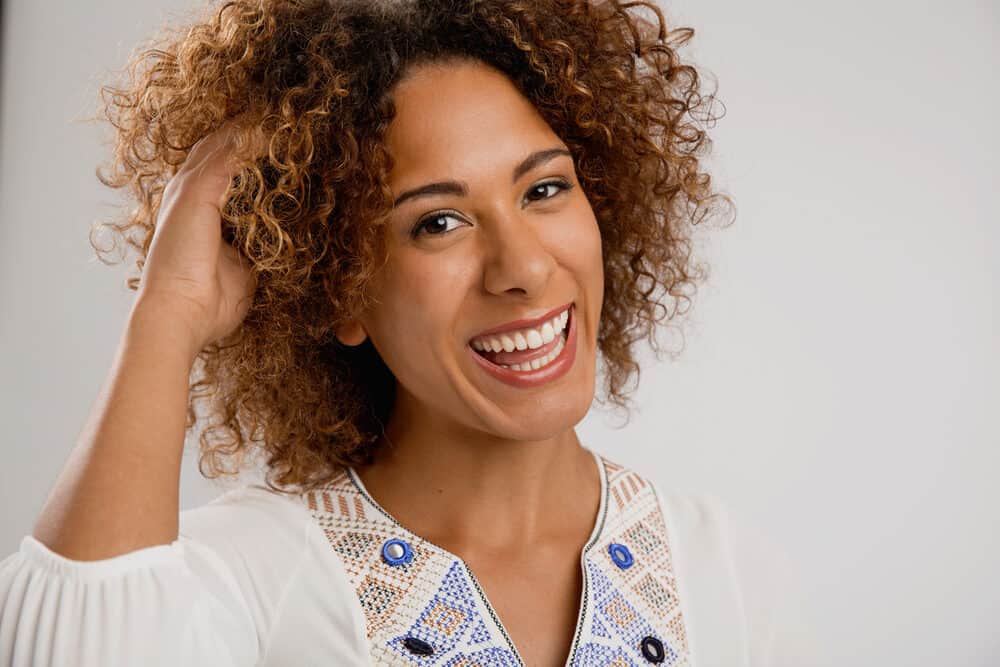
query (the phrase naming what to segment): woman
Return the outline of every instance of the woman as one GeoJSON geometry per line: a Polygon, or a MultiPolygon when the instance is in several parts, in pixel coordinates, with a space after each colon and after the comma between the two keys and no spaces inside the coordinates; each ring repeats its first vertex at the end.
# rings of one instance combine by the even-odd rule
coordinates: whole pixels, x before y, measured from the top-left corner
{"type": "Polygon", "coordinates": [[[29,537],[0,567],[0,655],[14,665],[348,665],[376,663],[442,665],[760,665],[758,647],[770,635],[732,568],[724,510],[713,497],[663,493],[653,480],[583,447],[574,430],[595,398],[597,360],[603,358],[605,394],[621,408],[634,373],[633,343],[653,335],[701,274],[689,255],[689,229],[720,200],[698,160],[709,140],[691,119],[704,105],[697,72],[676,55],[691,30],[669,31],[654,4],[570,0],[238,1],[224,6],[135,59],[127,85],[107,89],[107,116],[117,130],[116,158],[103,183],[128,189],[138,204],[115,230],[139,251],[137,294],[106,389],[29,537]],[[200,460],[207,475],[234,474],[252,453],[264,455],[268,484],[243,486],[194,511],[178,512],[178,481],[185,430],[197,425],[197,402],[207,401],[200,460]]]}

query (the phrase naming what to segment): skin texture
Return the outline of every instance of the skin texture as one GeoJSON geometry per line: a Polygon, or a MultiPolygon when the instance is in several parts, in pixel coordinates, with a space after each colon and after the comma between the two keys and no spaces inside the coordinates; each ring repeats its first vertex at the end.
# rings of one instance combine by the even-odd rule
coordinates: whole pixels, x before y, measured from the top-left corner
{"type": "Polygon", "coordinates": [[[472,567],[529,665],[564,663],[579,604],[580,551],[593,526],[599,495],[598,471],[573,430],[594,402],[594,375],[599,351],[603,399],[624,408],[639,370],[633,348],[646,341],[657,352],[657,328],[685,310],[703,267],[691,257],[693,227],[713,218],[723,200],[704,168],[714,95],[703,94],[699,70],[679,57],[693,30],[669,24],[654,2],[587,0],[369,2],[313,0],[230,0],[134,55],[120,86],[103,87],[104,116],[115,128],[114,160],[97,174],[107,186],[124,189],[136,203],[113,225],[111,251],[92,241],[101,259],[123,245],[138,252],[132,290],[155,275],[178,277],[183,298],[146,301],[106,403],[95,419],[102,425],[76,474],[59,482],[65,507],[76,507],[75,488],[110,515],[114,506],[143,507],[143,512],[122,513],[110,539],[95,520],[74,541],[102,554],[176,537],[178,471],[181,445],[178,385],[191,367],[185,354],[159,368],[148,361],[161,345],[158,323],[189,319],[193,276],[196,312],[217,319],[193,338],[196,346],[231,329],[225,303],[200,288],[241,284],[235,267],[247,267],[256,291],[241,326],[197,351],[198,372],[190,381],[186,428],[199,427],[199,470],[210,478],[233,475],[262,460],[270,489],[290,493],[320,488],[352,464],[378,501],[410,529],[462,557],[472,567]],[[580,346],[572,372],[546,386],[517,390],[486,375],[465,345],[474,333],[517,318],[534,316],[574,301],[580,346]],[[232,127],[231,165],[236,173],[214,229],[233,249],[216,281],[214,257],[199,235],[167,235],[158,214],[201,191],[198,178],[167,188],[205,134],[232,127]],[[392,206],[400,191],[443,179],[463,179],[470,191],[392,206]],[[112,492],[114,479],[136,477],[135,452],[166,450],[170,460],[121,493],[112,492]],[[163,271],[170,239],[187,238],[209,264],[163,271]],[[572,151],[511,182],[511,170],[529,154],[563,145],[572,151]],[[418,217],[447,210],[456,217],[434,219],[448,233],[408,236],[418,217]],[[567,192],[549,183],[559,176],[572,182],[567,192]],[[455,57],[488,62],[456,66],[455,57]]]}
{"type": "Polygon", "coordinates": [[[111,248],[91,237],[99,258],[112,265],[116,249],[135,250],[138,275],[127,280],[138,299],[105,388],[36,528],[36,537],[70,558],[101,559],[177,538],[179,473],[184,436],[198,426],[199,470],[209,478],[234,475],[262,460],[270,489],[290,493],[319,488],[353,464],[378,501],[411,530],[462,557],[479,579],[528,665],[564,664],[579,608],[581,549],[593,526],[599,493],[598,471],[573,430],[594,401],[595,361],[600,351],[602,398],[624,409],[639,369],[633,346],[646,341],[657,351],[657,328],[685,310],[703,267],[690,255],[693,225],[703,225],[725,200],[703,168],[715,95],[703,93],[699,71],[679,56],[693,29],[669,25],[655,2],[614,0],[515,0],[390,2],[307,0],[228,0],[178,30],[169,30],[131,58],[120,86],[102,86],[103,113],[116,135],[113,158],[97,177],[133,200],[118,221],[92,229],[111,231],[111,248]],[[516,390],[484,374],[465,345],[474,333],[516,318],[531,317],[573,300],[580,348],[572,372],[547,386],[516,390]],[[394,194],[441,178],[465,180],[470,192],[412,201],[393,211],[394,194]],[[531,153],[561,145],[574,153],[539,166],[511,183],[511,169],[531,153]],[[456,217],[435,219],[448,233],[412,239],[408,234],[418,217],[449,208],[456,217]],[[232,181],[207,166],[212,145],[225,152],[232,181]],[[456,66],[455,54],[492,64],[456,66]],[[572,182],[568,192],[547,184],[558,176],[572,182]]]}
{"type": "Polygon", "coordinates": [[[143,277],[109,374],[75,445],[35,523],[32,535],[55,553],[74,560],[101,560],[149,546],[172,543],[178,536],[179,488],[190,372],[199,350],[211,341],[230,334],[245,317],[255,286],[244,257],[222,239],[220,211],[232,172],[226,158],[231,147],[228,127],[200,140],[166,188],[143,277]]]}
{"type": "Polygon", "coordinates": [[[603,294],[601,239],[593,211],[577,180],[571,156],[557,156],[512,181],[513,167],[534,151],[566,146],[505,75],[479,62],[423,64],[413,69],[394,91],[398,114],[389,128],[387,145],[394,160],[389,183],[394,195],[431,182],[460,179],[468,184],[468,195],[439,194],[407,200],[392,212],[389,259],[377,281],[377,302],[337,332],[343,343],[357,346],[368,336],[399,381],[397,399],[374,463],[356,469],[373,496],[407,528],[467,560],[529,665],[564,664],[576,622],[581,584],[580,553],[594,525],[601,486],[593,457],[582,448],[573,428],[589,410],[595,391],[596,334],[603,294]],[[519,318],[537,316],[568,302],[575,302],[579,339],[576,363],[564,377],[531,389],[514,388],[487,375],[469,355],[468,342],[479,331],[519,318]],[[571,183],[571,190],[542,185],[560,177],[571,183]],[[422,218],[426,223],[422,236],[411,238],[411,228],[422,218]]]}
{"type": "MultiPolygon", "coordinates": [[[[91,240],[100,259],[112,265],[135,250],[137,270],[143,274],[166,185],[198,141],[225,124],[233,128],[232,164],[237,174],[222,212],[222,238],[242,255],[258,287],[244,322],[230,335],[198,352],[198,378],[192,378],[186,426],[199,441],[199,470],[208,478],[235,476],[258,461],[264,462],[267,486],[280,493],[320,489],[346,466],[372,462],[394,406],[397,381],[370,339],[350,348],[336,338],[353,314],[373,307],[375,279],[388,255],[386,225],[394,212],[386,134],[397,112],[389,94],[414,66],[471,57],[503,72],[572,151],[577,175],[601,232],[604,294],[596,336],[601,382],[593,407],[610,408],[625,418],[639,378],[637,348],[646,344],[659,356],[677,352],[657,335],[687,310],[707,267],[692,253],[695,228],[722,222],[731,200],[716,189],[702,159],[712,146],[706,131],[719,116],[702,72],[680,55],[695,31],[668,21],[657,4],[646,0],[507,0],[387,2],[344,0],[230,0],[163,34],[133,56],[117,84],[102,87],[103,110],[97,116],[115,128],[114,157],[97,171],[101,181],[133,200],[117,220],[95,226],[91,240]]],[[[510,401],[490,404],[480,386],[450,389],[478,404],[475,421],[532,431],[535,427],[514,419],[510,401]]],[[[463,305],[463,320],[495,322],[501,313],[463,305]]],[[[436,112],[450,114],[458,98],[433,97],[436,112]]],[[[477,213],[475,239],[488,235],[490,219],[477,213]]],[[[462,375],[449,365],[443,369],[453,381],[462,375]]],[[[416,396],[412,373],[403,389],[416,396]]],[[[563,297],[565,284],[545,298],[563,297]]],[[[136,290],[139,276],[127,281],[136,290]]]]}

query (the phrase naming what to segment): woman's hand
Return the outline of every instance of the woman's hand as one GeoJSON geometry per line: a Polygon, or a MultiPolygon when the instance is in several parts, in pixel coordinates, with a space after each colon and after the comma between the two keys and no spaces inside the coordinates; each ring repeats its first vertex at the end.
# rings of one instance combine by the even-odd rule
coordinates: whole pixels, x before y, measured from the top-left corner
{"type": "Polygon", "coordinates": [[[227,162],[232,144],[229,129],[206,136],[194,146],[178,173],[167,185],[137,295],[108,378],[70,456],[33,528],[33,536],[55,552],[73,560],[103,560],[150,546],[169,544],[177,538],[179,527],[178,487],[186,433],[192,363],[202,348],[235,330],[245,318],[255,289],[247,260],[222,238],[221,211],[233,171],[227,162]]]}
{"type": "Polygon", "coordinates": [[[165,187],[152,242],[144,265],[133,313],[138,310],[167,326],[184,328],[177,333],[188,337],[194,353],[233,332],[241,324],[249,309],[257,285],[249,272],[248,260],[222,237],[221,212],[233,172],[228,160],[232,143],[230,127],[225,126],[196,143],[178,172],[165,187]]]}

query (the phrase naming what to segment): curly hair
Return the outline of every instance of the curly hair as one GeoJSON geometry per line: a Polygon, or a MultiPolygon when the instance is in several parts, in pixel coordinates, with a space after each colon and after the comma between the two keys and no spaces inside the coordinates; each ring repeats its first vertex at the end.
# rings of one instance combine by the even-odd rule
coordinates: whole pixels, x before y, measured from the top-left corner
{"type": "MultiPolygon", "coordinates": [[[[266,484],[275,491],[310,490],[330,480],[339,466],[371,462],[394,401],[395,379],[369,341],[353,348],[340,344],[333,332],[355,312],[372,303],[371,280],[387,258],[384,227],[393,203],[386,181],[392,162],[383,141],[395,111],[391,90],[409,68],[422,62],[475,58],[505,73],[571,150],[580,182],[596,215],[602,239],[605,288],[598,338],[607,398],[620,409],[628,406],[630,378],[639,379],[633,345],[643,339],[660,355],[655,326],[687,311],[696,283],[707,275],[707,266],[692,259],[692,228],[732,199],[715,191],[701,161],[712,144],[700,123],[712,123],[713,94],[702,94],[698,69],[680,59],[677,50],[695,34],[692,28],[667,29],[664,15],[654,2],[605,0],[235,0],[205,10],[183,28],[168,28],[134,52],[116,85],[102,86],[100,118],[114,126],[113,159],[97,168],[98,179],[111,188],[123,188],[138,203],[120,220],[92,226],[90,241],[102,262],[110,250],[95,243],[95,230],[110,228],[115,249],[122,240],[137,252],[136,268],[141,276],[165,186],[198,140],[227,123],[236,128],[238,169],[222,212],[224,238],[247,256],[258,285],[249,313],[237,332],[202,349],[191,375],[186,428],[201,424],[199,468],[203,476],[238,475],[250,452],[266,456],[266,484]]],[[[132,276],[127,287],[137,290],[141,277],[132,276]]]]}

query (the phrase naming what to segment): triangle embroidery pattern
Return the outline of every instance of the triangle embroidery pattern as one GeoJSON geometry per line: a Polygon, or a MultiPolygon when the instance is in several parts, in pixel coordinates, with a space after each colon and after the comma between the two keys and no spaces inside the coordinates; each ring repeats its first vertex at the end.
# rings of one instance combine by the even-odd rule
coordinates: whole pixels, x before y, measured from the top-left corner
{"type": "MultiPolygon", "coordinates": [[[[523,664],[513,643],[473,574],[460,558],[406,530],[365,492],[345,467],[327,484],[300,496],[343,566],[364,613],[369,653],[373,664],[463,667],[519,667],[523,664]]],[[[644,643],[653,641],[662,646],[663,667],[690,667],[685,624],[678,597],[666,527],[656,493],[649,482],[629,469],[599,456],[603,470],[601,511],[595,533],[582,554],[584,594],[576,633],[568,655],[568,667],[640,667],[651,662],[644,654],[644,643]]]]}

